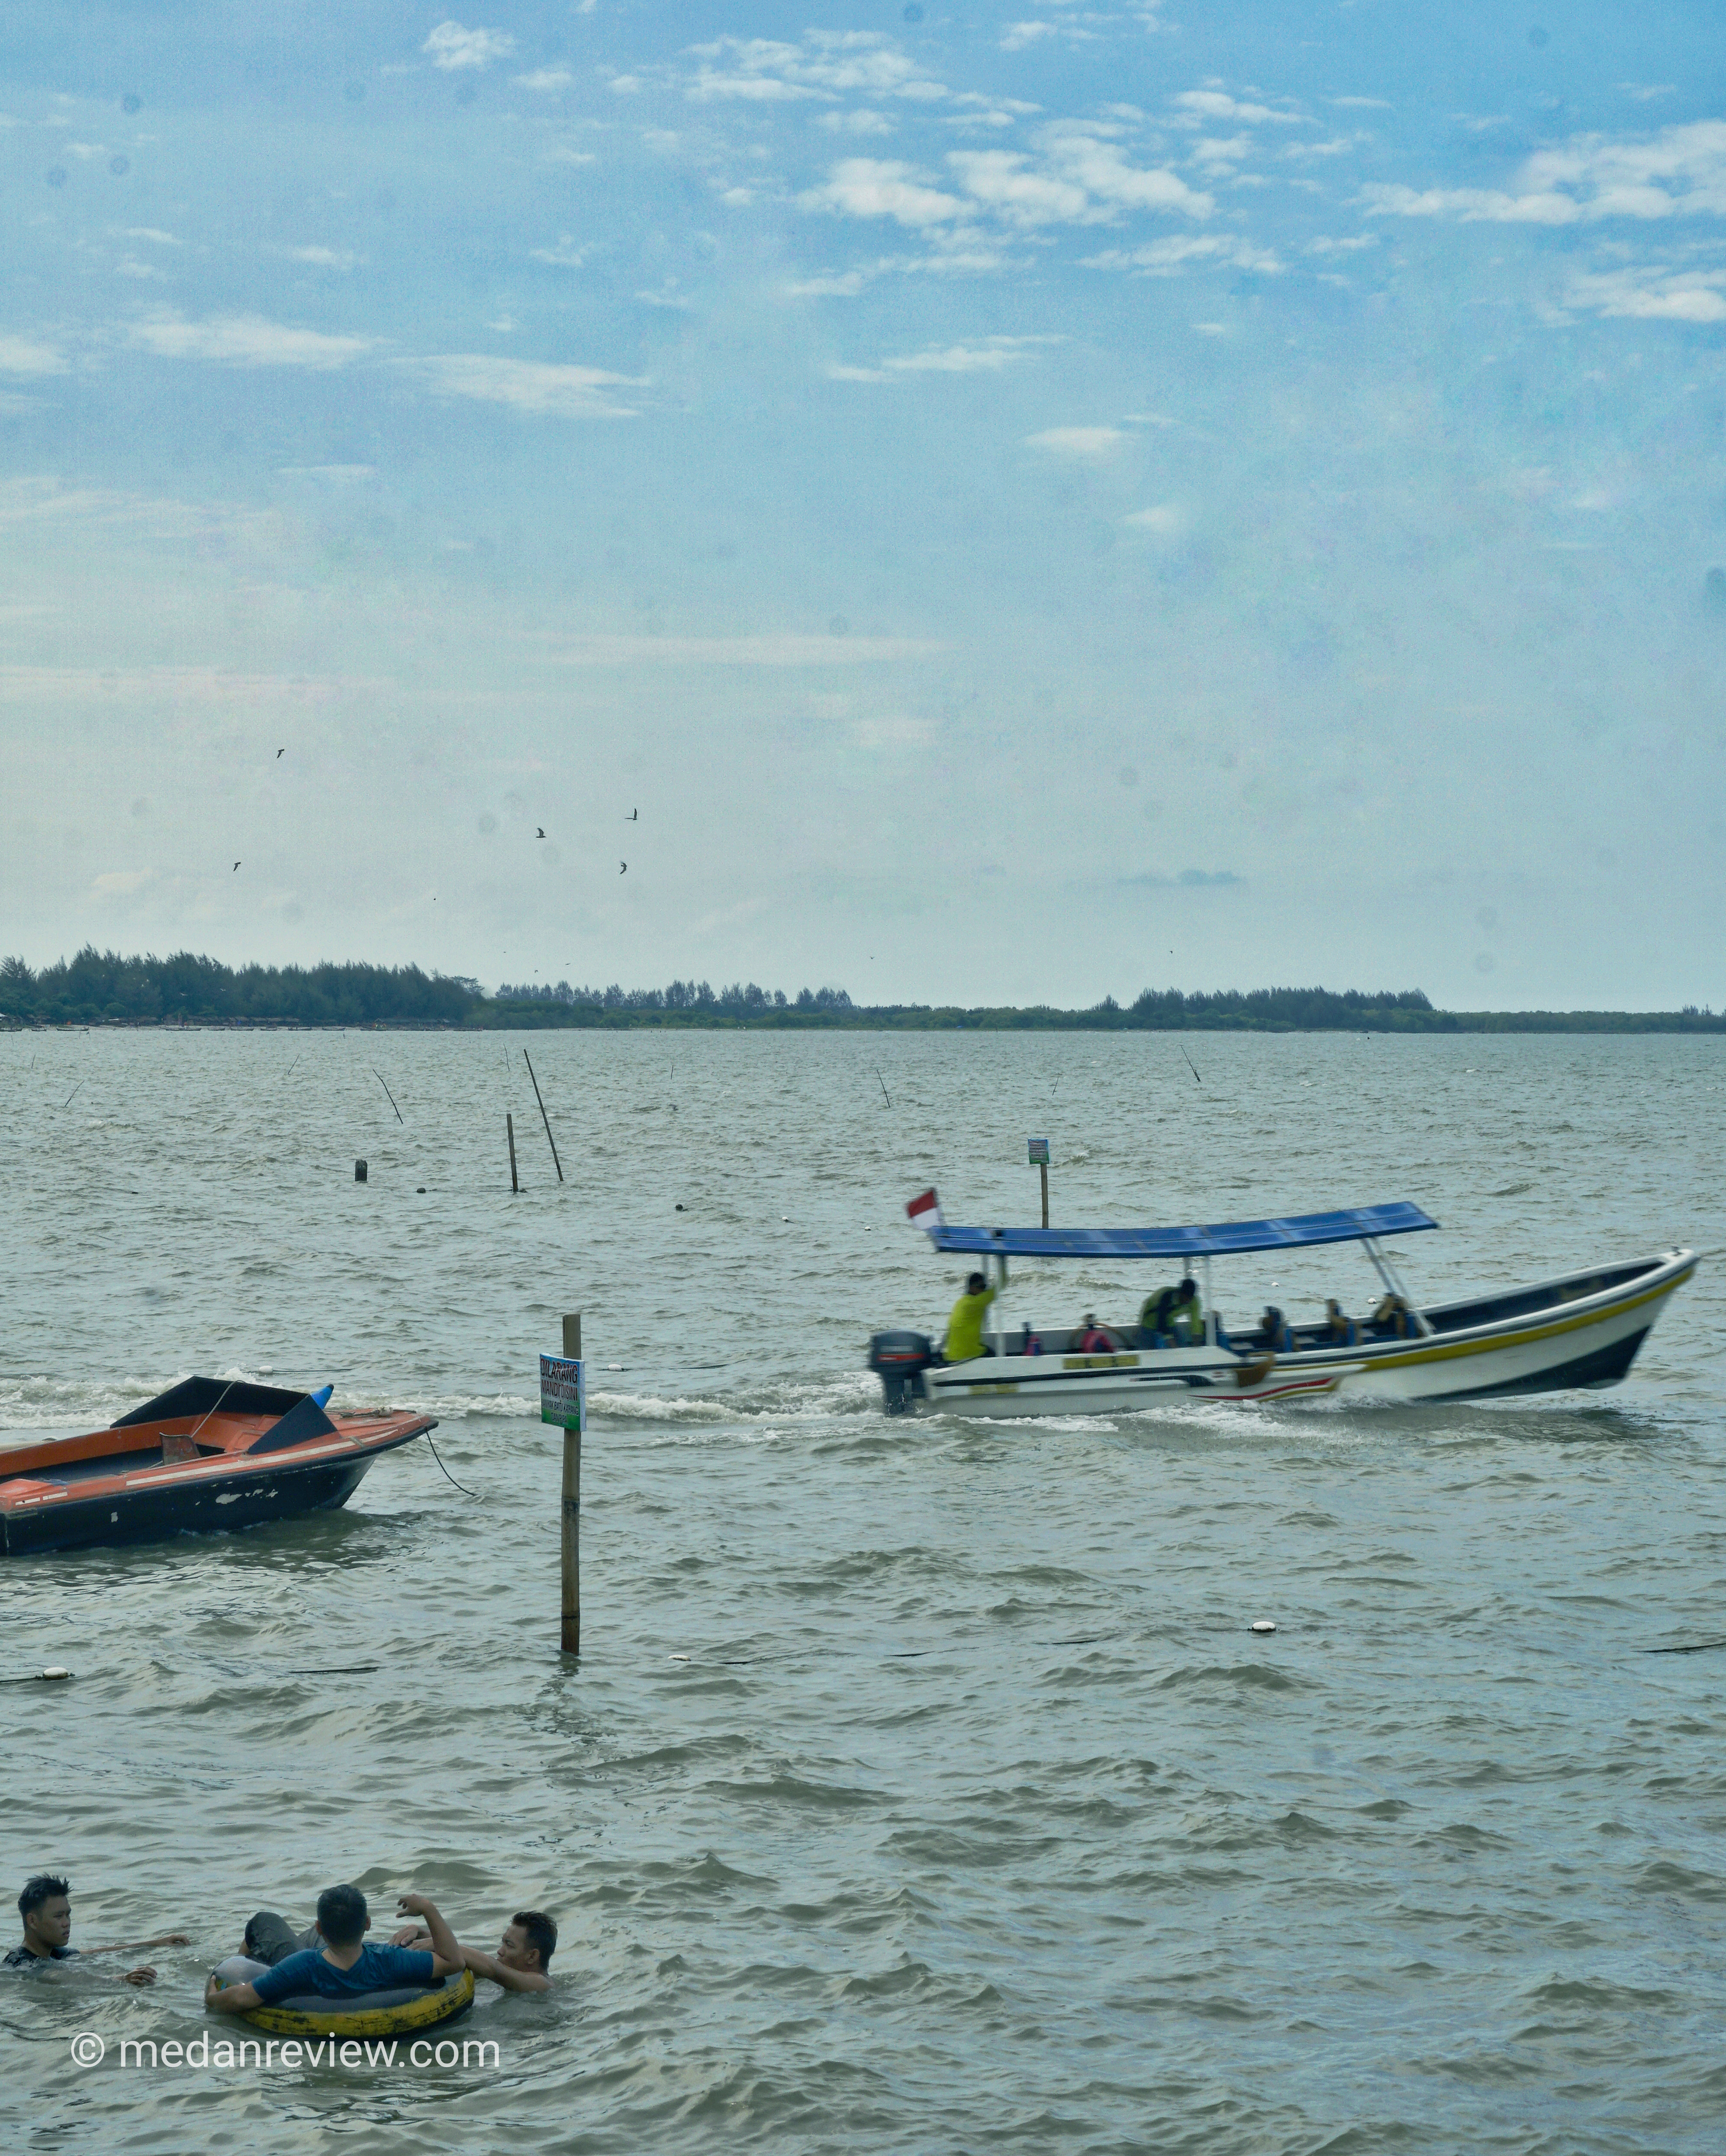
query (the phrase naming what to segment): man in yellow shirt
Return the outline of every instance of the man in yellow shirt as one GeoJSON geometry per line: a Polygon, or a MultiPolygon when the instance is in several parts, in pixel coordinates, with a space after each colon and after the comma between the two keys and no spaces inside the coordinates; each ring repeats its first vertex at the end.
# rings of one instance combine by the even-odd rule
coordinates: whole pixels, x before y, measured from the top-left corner
{"type": "Polygon", "coordinates": [[[980,1358],[987,1352],[982,1337],[984,1314],[995,1298],[996,1291],[988,1286],[984,1275],[975,1271],[968,1276],[964,1294],[955,1302],[950,1313],[944,1351],[948,1364],[980,1358]]]}

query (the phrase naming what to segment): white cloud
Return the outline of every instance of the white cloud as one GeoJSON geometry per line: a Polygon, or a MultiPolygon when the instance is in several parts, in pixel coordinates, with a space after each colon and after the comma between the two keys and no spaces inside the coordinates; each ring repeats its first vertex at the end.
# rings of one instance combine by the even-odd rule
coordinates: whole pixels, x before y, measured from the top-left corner
{"type": "Polygon", "coordinates": [[[520,86],[539,92],[552,93],[560,91],[568,87],[573,80],[570,71],[565,68],[552,67],[536,69],[514,79],[520,86]]]}
{"type": "Polygon", "coordinates": [[[123,236],[128,239],[165,246],[179,247],[182,244],[177,237],[165,231],[152,228],[128,228],[124,230],[123,236]]]}
{"type": "Polygon", "coordinates": [[[421,374],[435,393],[502,405],[527,415],[581,418],[634,417],[634,408],[614,402],[608,393],[616,388],[643,386],[640,380],[583,367],[526,362],[490,355],[453,354],[400,362],[421,374]]]}
{"type": "Polygon", "coordinates": [[[334,336],[277,323],[256,316],[217,316],[189,322],[175,315],[162,314],[131,326],[131,341],[163,357],[202,359],[236,365],[298,367],[324,372],[343,367],[377,347],[377,339],[355,336],[334,336]]]}
{"type": "Polygon", "coordinates": [[[1304,251],[1308,254],[1320,255],[1359,251],[1374,247],[1379,244],[1376,235],[1359,235],[1345,237],[1318,237],[1307,242],[1304,251]]]}
{"type": "Polygon", "coordinates": [[[1667,128],[1654,136],[1613,140],[1596,135],[1577,137],[1560,148],[1537,152],[1526,161],[1510,190],[1413,189],[1405,187],[1369,187],[1363,196],[1374,213],[1420,217],[1454,217],[1463,222],[1527,223],[1557,225],[1624,218],[1643,222],[1688,215],[1726,216],[1726,121],[1707,121],[1667,128]]]}
{"type": "Polygon", "coordinates": [[[1085,187],[1101,203],[1125,209],[1176,211],[1199,220],[1210,215],[1215,205],[1211,197],[1191,189],[1175,173],[1165,167],[1141,168],[1129,165],[1117,144],[1102,133],[1079,125],[1057,123],[1042,131],[1041,145],[1049,161],[1066,177],[1085,187]]]}
{"type": "Polygon", "coordinates": [[[547,162],[573,167],[583,167],[597,162],[596,153],[578,150],[566,144],[559,144],[553,146],[546,153],[547,162]]]}
{"type": "Polygon", "coordinates": [[[468,29],[451,19],[434,27],[421,49],[440,69],[484,69],[492,59],[511,57],[515,50],[515,40],[509,33],[486,28],[468,29]]]}
{"type": "Polygon", "coordinates": [[[859,218],[890,218],[907,228],[921,228],[952,220],[963,212],[963,203],[931,186],[905,163],[854,157],[832,167],[828,182],[799,197],[802,207],[859,218]]]}
{"type": "Polygon", "coordinates": [[[1572,279],[1565,296],[1569,305],[1613,317],[1711,323],[1726,321],[1726,300],[1719,288],[1726,283],[1726,271],[1662,273],[1626,270],[1600,275],[1579,275],[1572,279]]]}
{"type": "Polygon", "coordinates": [[[880,383],[891,378],[881,369],[864,367],[834,362],[826,368],[827,378],[836,381],[880,383]]]}
{"type": "Polygon", "coordinates": [[[783,287],[786,296],[855,296],[861,291],[874,273],[860,270],[854,270],[844,273],[814,278],[783,287]]]}
{"type": "Polygon", "coordinates": [[[933,737],[932,721],[907,716],[884,716],[856,720],[852,725],[852,738],[856,746],[869,750],[888,750],[925,747],[933,737]]]}
{"type": "Polygon", "coordinates": [[[1054,454],[1097,461],[1112,455],[1128,438],[1119,429],[1106,426],[1093,427],[1059,427],[1041,431],[1025,439],[1029,445],[1045,449],[1054,454]]]}
{"type": "Polygon", "coordinates": [[[1025,49],[1043,38],[1056,35],[1056,27],[1051,22],[1034,20],[1010,23],[1004,26],[999,42],[1001,50],[1007,52],[1015,52],[1025,49]]]}
{"type": "Polygon", "coordinates": [[[1133,271],[1141,275],[1174,275],[1196,262],[1230,267],[1263,275],[1281,275],[1284,265],[1275,254],[1235,236],[1218,234],[1170,238],[1129,249],[1112,249],[1083,259],[1083,266],[1133,271]]]}
{"type": "Polygon", "coordinates": [[[290,259],[313,265],[347,270],[361,263],[365,259],[349,250],[339,250],[317,245],[307,245],[288,249],[286,252],[290,259]]]}
{"type": "Polygon", "coordinates": [[[140,281],[167,281],[165,274],[159,267],[134,256],[129,255],[121,259],[116,265],[115,274],[140,281]]]}
{"type": "Polygon", "coordinates": [[[722,637],[598,634],[579,638],[551,653],[552,658],[568,665],[611,666],[645,665],[675,666],[727,665],[782,667],[855,665],[930,658],[942,654],[948,647],[938,642],[904,638],[771,632],[752,635],[722,637]]]}
{"type": "Polygon", "coordinates": [[[932,373],[949,374],[999,372],[1025,355],[1024,346],[1060,341],[1044,338],[995,337],[981,344],[932,346],[914,353],[886,357],[875,368],[835,365],[827,370],[830,379],[881,382],[907,375],[932,373]]]}
{"type": "Polygon", "coordinates": [[[1083,220],[1094,208],[1084,187],[1071,181],[1025,169],[1030,161],[1023,153],[993,151],[951,152],[947,160],[974,202],[1015,224],[1028,228],[1047,223],[1070,223],[1083,220]]]}
{"type": "Polygon", "coordinates": [[[817,124],[832,131],[860,136],[881,136],[893,134],[896,125],[890,118],[871,108],[860,107],[845,112],[830,110],[818,116],[817,124]]]}
{"type": "Polygon", "coordinates": [[[1361,95],[1338,95],[1324,100],[1334,107],[1344,109],[1393,110],[1390,101],[1382,99],[1361,95]]]}
{"type": "Polygon", "coordinates": [[[1127,526],[1164,536],[1174,536],[1185,528],[1186,520],[1184,514],[1176,506],[1168,504],[1150,506],[1127,516],[1121,520],[1127,526]]]}
{"type": "Polygon", "coordinates": [[[309,465],[293,465],[276,468],[279,475],[319,478],[342,484],[350,483],[374,476],[378,467],[370,464],[326,464],[309,465]]]}
{"type": "Polygon", "coordinates": [[[727,37],[690,49],[690,55],[700,64],[693,79],[686,85],[686,95],[698,101],[727,100],[769,101],[860,95],[871,98],[894,97],[933,104],[947,98],[946,87],[932,80],[891,39],[877,33],[809,31],[799,44],[727,37]]]}
{"type": "Polygon", "coordinates": [[[535,248],[529,250],[532,259],[548,264],[574,269],[581,267],[593,249],[593,244],[578,247],[571,236],[566,234],[561,236],[555,246],[535,248]]]}
{"type": "Polygon", "coordinates": [[[1259,103],[1239,101],[1230,95],[1212,89],[1179,93],[1173,101],[1193,123],[1211,121],[1231,121],[1239,124],[1309,124],[1299,112],[1277,110],[1259,103]]]}
{"type": "Polygon", "coordinates": [[[36,377],[64,372],[66,363],[60,353],[51,346],[33,340],[0,334],[0,372],[18,376],[36,377]]]}
{"type": "Polygon", "coordinates": [[[612,76],[608,82],[608,88],[614,94],[621,95],[639,94],[643,86],[640,78],[626,74],[612,76]]]}

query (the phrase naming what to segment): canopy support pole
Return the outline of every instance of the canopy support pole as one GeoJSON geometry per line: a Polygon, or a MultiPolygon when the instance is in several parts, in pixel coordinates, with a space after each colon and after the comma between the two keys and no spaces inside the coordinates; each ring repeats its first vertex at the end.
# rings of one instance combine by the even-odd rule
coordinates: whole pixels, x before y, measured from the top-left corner
{"type": "Polygon", "coordinates": [[[1212,1261],[1210,1253],[1203,1255],[1204,1292],[1204,1337],[1207,1345],[1217,1345],[1217,1320],[1213,1300],[1212,1282],[1212,1261]]]}

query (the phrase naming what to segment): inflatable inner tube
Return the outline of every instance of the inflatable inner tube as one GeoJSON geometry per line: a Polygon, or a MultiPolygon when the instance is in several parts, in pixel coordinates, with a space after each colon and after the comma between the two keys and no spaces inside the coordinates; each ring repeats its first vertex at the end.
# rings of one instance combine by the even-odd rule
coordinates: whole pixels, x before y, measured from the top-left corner
{"type": "MultiPolygon", "coordinates": [[[[473,1972],[465,1969],[433,1985],[394,1989],[332,1997],[319,1994],[300,1994],[234,2017],[244,2025],[284,2036],[332,2036],[364,2039],[414,2034],[457,2019],[471,2007],[475,1990],[473,1972]]],[[[235,1957],[216,1969],[218,1989],[229,1982],[246,1982],[260,1966],[235,1957]]]]}

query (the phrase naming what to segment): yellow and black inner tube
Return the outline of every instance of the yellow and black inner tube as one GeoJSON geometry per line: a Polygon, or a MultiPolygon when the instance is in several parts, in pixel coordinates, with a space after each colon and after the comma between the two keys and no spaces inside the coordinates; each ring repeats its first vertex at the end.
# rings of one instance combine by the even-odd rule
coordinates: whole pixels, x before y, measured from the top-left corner
{"type": "Polygon", "coordinates": [[[471,2007],[475,1990],[473,1972],[465,1969],[437,1988],[353,1994],[351,2004],[339,1999],[312,1995],[298,2001],[259,2007],[236,2018],[245,2025],[287,2037],[313,2035],[364,2039],[414,2034],[457,2019],[471,2007]]]}

